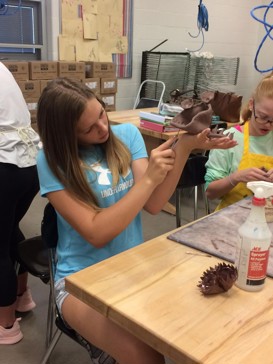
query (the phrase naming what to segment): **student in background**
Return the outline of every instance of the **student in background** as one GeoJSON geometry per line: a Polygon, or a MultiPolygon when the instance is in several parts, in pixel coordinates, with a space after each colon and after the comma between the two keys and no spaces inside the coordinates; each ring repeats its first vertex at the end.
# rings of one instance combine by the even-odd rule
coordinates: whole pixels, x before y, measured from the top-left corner
{"type": "Polygon", "coordinates": [[[229,150],[214,150],[210,152],[208,161],[206,165],[207,170],[205,178],[207,187],[206,192],[209,199],[222,199],[217,209],[220,209],[238,201],[253,193],[246,187],[246,183],[252,181],[262,181],[273,182],[273,75],[271,74],[261,80],[245,108],[242,112],[243,125],[238,125],[229,129],[229,132],[234,132],[234,138],[239,145],[229,150]]]}
{"type": "Polygon", "coordinates": [[[172,195],[185,163],[192,149],[199,148],[209,149],[215,147],[229,148],[237,144],[228,138],[221,139],[211,139],[207,137],[209,129],[196,136],[185,134],[181,135],[173,149],[176,138],[171,139],[152,151],[149,162],[143,139],[137,128],[130,124],[111,126],[103,105],[95,96],[90,89],[81,83],[66,79],[58,79],[50,83],[44,90],[38,103],[38,127],[43,147],[39,153],[37,163],[42,197],[46,196],[57,212],[58,232],[59,236],[57,250],[58,261],[55,279],[56,298],[59,309],[66,323],[88,341],[109,354],[120,364],[159,364],[164,362],[163,356],[100,314],[90,307],[65,291],[64,280],[66,276],[137,245],[143,242],[140,211],[144,209],[153,214],[158,213],[172,195]]]}
{"type": "Polygon", "coordinates": [[[17,251],[17,244],[25,238],[19,227],[19,223],[24,216],[39,189],[39,185],[36,164],[37,147],[39,140],[37,133],[31,128],[29,112],[21,91],[14,78],[7,68],[0,61],[0,344],[13,344],[21,340],[23,336],[19,323],[15,315],[15,311],[26,312],[36,307],[27,284],[27,273],[24,268],[20,266],[19,275],[16,275],[15,266],[17,251]]]}

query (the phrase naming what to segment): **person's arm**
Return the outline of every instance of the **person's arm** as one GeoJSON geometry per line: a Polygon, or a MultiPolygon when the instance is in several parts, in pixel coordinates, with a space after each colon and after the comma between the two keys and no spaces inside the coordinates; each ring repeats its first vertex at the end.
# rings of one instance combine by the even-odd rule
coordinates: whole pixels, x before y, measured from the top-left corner
{"type": "MultiPolygon", "coordinates": [[[[211,139],[207,137],[210,130],[208,129],[197,135],[191,135],[187,133],[184,133],[180,135],[179,139],[174,148],[176,156],[173,168],[167,175],[163,182],[158,185],[153,192],[144,207],[149,213],[156,214],[162,210],[162,209],[169,200],[175,190],[185,164],[192,150],[197,149],[203,149],[208,150],[214,148],[226,149],[234,146],[238,143],[228,138],[219,138],[211,139]]],[[[138,170],[134,169],[134,177],[136,181],[143,171],[139,165],[138,170]]]]}
{"type": "Polygon", "coordinates": [[[213,199],[220,198],[232,190],[237,184],[241,182],[246,183],[252,181],[263,181],[272,182],[271,178],[267,176],[267,172],[266,172],[259,168],[251,167],[253,168],[249,168],[242,170],[238,170],[221,179],[211,182],[208,186],[206,193],[208,198],[212,200],[213,199]]]}
{"type": "Polygon", "coordinates": [[[206,194],[209,200],[210,199],[211,200],[223,197],[226,194],[232,190],[237,184],[233,179],[233,178],[232,174],[222,178],[214,181],[209,184],[206,190],[206,194]]]}
{"type": "Polygon", "coordinates": [[[47,197],[56,210],[83,238],[97,247],[102,247],[125,229],[132,221],[141,210],[158,184],[162,182],[169,171],[173,168],[175,153],[170,147],[172,140],[161,145],[153,152],[149,162],[143,174],[125,196],[112,206],[96,211],[86,204],[81,202],[65,190],[61,190],[47,193],[47,197]]]}
{"type": "Polygon", "coordinates": [[[218,148],[228,148],[236,144],[226,138],[210,140],[207,135],[210,131],[209,129],[197,136],[183,135],[177,144],[174,152],[171,147],[174,140],[170,139],[151,152],[149,164],[145,158],[133,161],[132,166],[135,181],[134,185],[124,197],[112,206],[96,211],[73,196],[67,191],[61,188],[53,192],[47,192],[47,197],[57,211],[83,238],[97,247],[102,247],[125,229],[132,221],[145,205],[148,200],[153,212],[160,210],[171,195],[179,178],[181,171],[189,154],[192,149],[200,148],[205,149],[218,148]],[[171,172],[175,168],[175,175],[171,172]],[[151,197],[156,189],[156,193],[151,197]],[[159,189],[156,187],[162,185],[159,189]]]}
{"type": "Polygon", "coordinates": [[[236,130],[231,130],[235,132],[234,138],[238,141],[238,146],[229,150],[215,150],[210,153],[208,162],[206,164],[206,173],[205,177],[207,190],[206,191],[207,197],[212,200],[214,199],[221,198],[241,182],[246,183],[250,181],[256,181],[261,180],[270,182],[270,171],[269,173],[262,169],[253,167],[242,170],[237,170],[243,154],[243,149],[244,139],[243,133],[239,132],[236,130]]]}

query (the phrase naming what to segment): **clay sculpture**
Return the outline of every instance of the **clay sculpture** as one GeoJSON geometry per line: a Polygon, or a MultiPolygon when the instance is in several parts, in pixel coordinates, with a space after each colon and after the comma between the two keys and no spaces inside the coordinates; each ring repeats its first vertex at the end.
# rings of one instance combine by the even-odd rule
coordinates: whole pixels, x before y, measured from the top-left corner
{"type": "MultiPolygon", "coordinates": [[[[170,124],[182,130],[186,131],[190,134],[197,134],[205,129],[210,127],[213,111],[210,103],[214,96],[214,92],[210,91],[205,91],[200,95],[201,101],[197,103],[194,99],[190,98],[186,99],[181,102],[181,105],[183,109],[182,112],[175,116],[172,120],[170,124]]],[[[223,134],[223,130],[219,130],[216,126],[209,135],[209,137],[227,137],[227,135],[230,139],[234,138],[232,133],[223,134]]]]}
{"type": "Polygon", "coordinates": [[[219,263],[219,264],[206,270],[200,278],[198,285],[198,287],[203,294],[207,295],[225,292],[229,290],[232,286],[236,280],[238,276],[237,268],[230,264],[223,263],[219,263]]]}

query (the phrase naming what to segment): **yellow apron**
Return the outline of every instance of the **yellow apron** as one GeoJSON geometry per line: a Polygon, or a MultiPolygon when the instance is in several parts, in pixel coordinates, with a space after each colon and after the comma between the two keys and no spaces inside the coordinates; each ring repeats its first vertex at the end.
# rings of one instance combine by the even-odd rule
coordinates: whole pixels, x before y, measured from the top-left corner
{"type": "MultiPolygon", "coordinates": [[[[264,167],[269,170],[273,167],[273,157],[261,154],[255,154],[249,152],[249,123],[247,122],[244,126],[244,146],[242,158],[238,167],[238,170],[242,170],[248,168],[255,167],[259,168],[264,167]]],[[[252,194],[252,192],[246,187],[246,183],[240,182],[231,190],[227,194],[223,196],[221,203],[217,206],[216,210],[226,207],[252,194]]]]}

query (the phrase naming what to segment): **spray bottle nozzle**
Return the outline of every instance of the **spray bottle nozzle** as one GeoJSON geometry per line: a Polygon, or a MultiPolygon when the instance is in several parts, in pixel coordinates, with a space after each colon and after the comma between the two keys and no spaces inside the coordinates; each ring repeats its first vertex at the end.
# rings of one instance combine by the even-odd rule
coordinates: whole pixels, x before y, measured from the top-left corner
{"type": "Polygon", "coordinates": [[[252,182],[248,182],[247,184],[247,188],[248,188],[253,192],[255,197],[257,198],[264,199],[268,197],[273,195],[273,183],[261,181],[254,181],[252,182]]]}
{"type": "Polygon", "coordinates": [[[266,197],[262,197],[264,192],[263,188],[261,187],[257,187],[255,191],[254,189],[254,193],[255,197],[260,198],[264,198],[266,197]]]}

